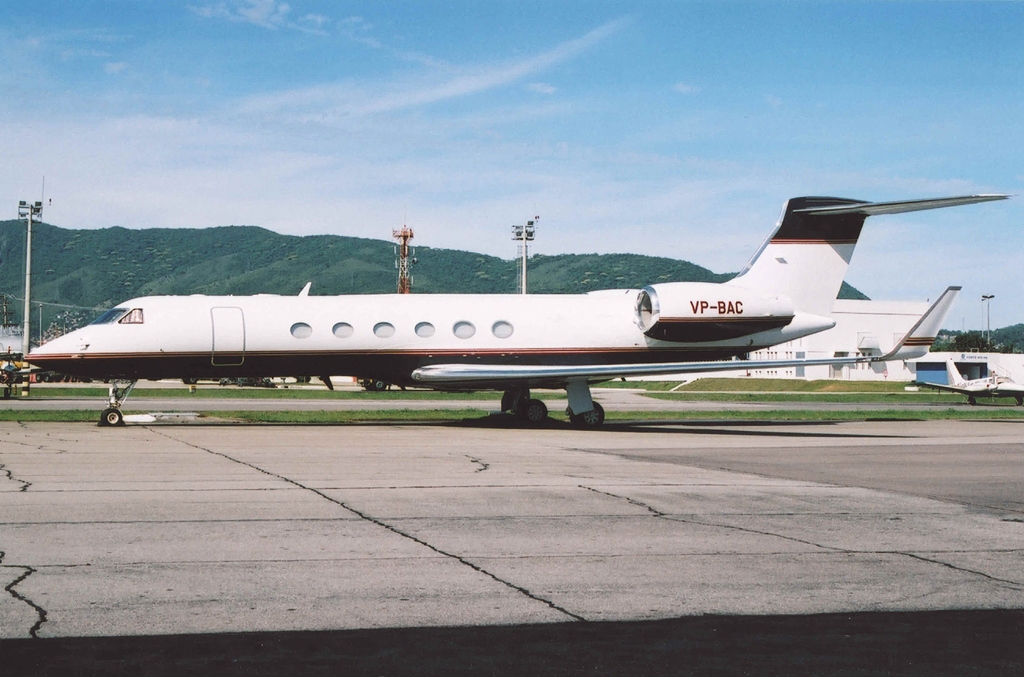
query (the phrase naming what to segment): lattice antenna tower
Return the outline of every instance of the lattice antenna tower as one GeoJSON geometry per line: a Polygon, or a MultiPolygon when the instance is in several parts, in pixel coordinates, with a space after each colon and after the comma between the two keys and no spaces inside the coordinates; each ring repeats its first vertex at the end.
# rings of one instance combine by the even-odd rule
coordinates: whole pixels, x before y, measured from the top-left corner
{"type": "Polygon", "coordinates": [[[398,272],[397,294],[411,294],[413,280],[410,270],[412,265],[418,262],[413,256],[414,252],[409,245],[414,236],[413,230],[405,225],[400,229],[393,230],[393,238],[399,242],[395,247],[396,260],[395,265],[398,272]]]}

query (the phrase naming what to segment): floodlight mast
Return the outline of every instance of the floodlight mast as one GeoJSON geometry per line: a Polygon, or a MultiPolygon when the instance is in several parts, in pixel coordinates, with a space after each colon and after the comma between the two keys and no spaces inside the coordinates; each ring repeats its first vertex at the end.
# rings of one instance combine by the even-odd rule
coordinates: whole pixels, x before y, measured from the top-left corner
{"type": "Polygon", "coordinates": [[[990,329],[990,301],[996,296],[991,294],[986,294],[981,297],[985,307],[985,319],[986,329],[985,333],[986,347],[990,349],[991,334],[990,329]]]}
{"type": "Polygon", "coordinates": [[[42,208],[42,202],[38,201],[33,204],[20,200],[18,208],[19,219],[27,221],[26,257],[25,272],[25,283],[22,350],[22,355],[27,355],[30,351],[30,334],[31,330],[30,319],[31,308],[30,304],[31,278],[32,227],[33,217],[41,218],[42,208]]]}
{"type": "Polygon", "coordinates": [[[527,294],[527,272],[528,242],[535,240],[535,224],[539,219],[539,215],[530,220],[524,225],[512,225],[512,239],[520,242],[521,262],[521,294],[527,294]]]}

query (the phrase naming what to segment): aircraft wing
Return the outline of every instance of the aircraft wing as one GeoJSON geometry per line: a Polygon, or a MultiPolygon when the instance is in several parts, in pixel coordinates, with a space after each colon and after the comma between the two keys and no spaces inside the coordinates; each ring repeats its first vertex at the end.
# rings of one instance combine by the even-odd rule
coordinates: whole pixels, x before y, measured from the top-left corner
{"type": "Polygon", "coordinates": [[[412,372],[412,379],[425,385],[451,387],[514,383],[539,387],[543,385],[560,386],[572,381],[598,382],[622,377],[701,373],[723,371],[830,365],[836,366],[918,358],[926,354],[961,288],[949,286],[898,343],[886,355],[832,358],[754,361],[737,359],[721,361],[635,364],[585,365],[504,365],[440,364],[421,367],[412,372]]]}
{"type": "Polygon", "coordinates": [[[890,202],[866,203],[828,207],[817,207],[795,210],[794,213],[809,215],[831,215],[854,214],[869,216],[888,214],[893,214],[942,208],[998,200],[1007,199],[1011,196],[1004,194],[980,194],[974,195],[954,197],[890,202]]]}
{"type": "Polygon", "coordinates": [[[934,383],[929,382],[915,381],[913,385],[925,387],[946,392],[951,392],[964,395],[968,395],[983,392],[983,388],[971,389],[967,388],[934,383]]]}

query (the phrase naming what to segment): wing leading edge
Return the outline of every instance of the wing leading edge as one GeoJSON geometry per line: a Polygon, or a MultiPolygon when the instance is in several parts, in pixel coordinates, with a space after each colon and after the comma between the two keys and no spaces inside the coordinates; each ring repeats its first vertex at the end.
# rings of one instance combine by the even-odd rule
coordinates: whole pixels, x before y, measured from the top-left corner
{"type": "Polygon", "coordinates": [[[912,359],[924,356],[932,344],[961,288],[949,286],[893,348],[885,355],[836,358],[753,361],[736,359],[727,361],[602,365],[484,365],[442,364],[420,367],[412,372],[412,378],[423,385],[453,387],[460,385],[477,386],[487,383],[501,384],[516,383],[535,385],[543,384],[562,385],[572,381],[597,382],[621,377],[703,373],[709,372],[790,367],[831,365],[835,366],[912,359]]]}

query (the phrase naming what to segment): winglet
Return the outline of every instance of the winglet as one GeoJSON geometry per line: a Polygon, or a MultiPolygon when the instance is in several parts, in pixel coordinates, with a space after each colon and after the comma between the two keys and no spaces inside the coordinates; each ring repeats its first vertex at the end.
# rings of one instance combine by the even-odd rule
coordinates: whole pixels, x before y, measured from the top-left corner
{"type": "Polygon", "coordinates": [[[308,296],[311,286],[311,281],[309,280],[297,296],[302,297],[308,296]]]}
{"type": "Polygon", "coordinates": [[[915,359],[925,356],[936,338],[961,289],[958,285],[947,288],[889,353],[873,360],[877,362],[915,359]]]}

